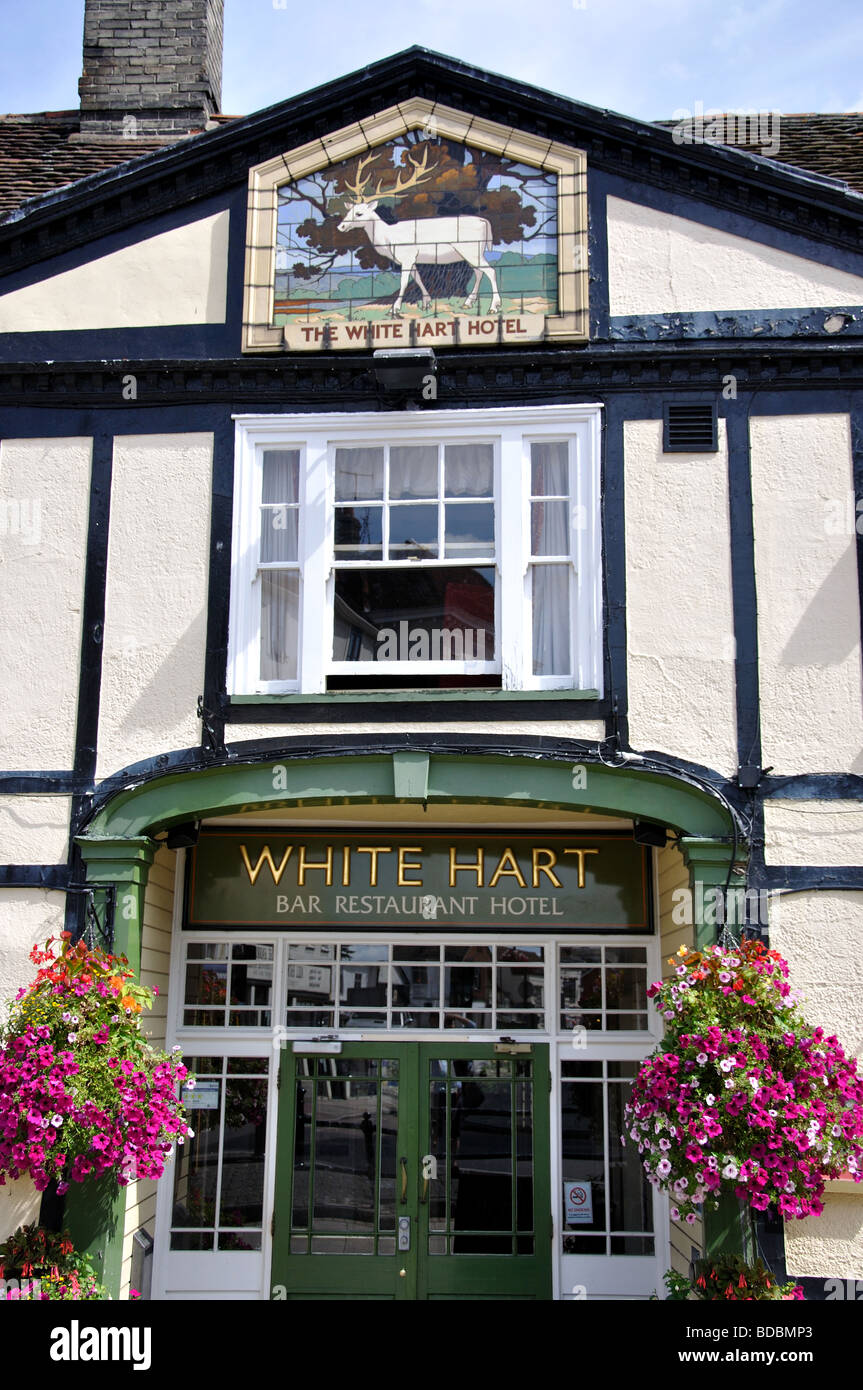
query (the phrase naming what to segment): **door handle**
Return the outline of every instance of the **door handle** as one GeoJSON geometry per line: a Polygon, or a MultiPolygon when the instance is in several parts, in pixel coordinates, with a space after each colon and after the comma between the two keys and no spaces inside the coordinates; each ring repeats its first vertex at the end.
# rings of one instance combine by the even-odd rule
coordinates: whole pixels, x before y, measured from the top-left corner
{"type": "Polygon", "coordinates": [[[407,1157],[401,1157],[399,1161],[401,1166],[401,1187],[400,1204],[406,1204],[407,1198],[408,1177],[407,1164],[407,1157]]]}

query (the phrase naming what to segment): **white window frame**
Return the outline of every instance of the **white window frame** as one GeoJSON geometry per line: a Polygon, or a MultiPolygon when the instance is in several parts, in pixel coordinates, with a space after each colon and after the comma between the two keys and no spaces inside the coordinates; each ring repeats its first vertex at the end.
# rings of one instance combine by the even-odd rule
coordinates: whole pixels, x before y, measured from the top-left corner
{"type": "MultiPolygon", "coordinates": [[[[334,575],[334,456],[336,447],[403,444],[489,442],[495,445],[495,560],[465,563],[496,570],[496,661],[385,662],[381,687],[389,676],[417,675],[420,689],[423,675],[500,673],[503,691],[590,690],[602,695],[602,609],[600,495],[601,408],[599,404],[416,412],[258,415],[235,415],[235,465],[232,575],[230,605],[227,684],[228,695],[326,695],[328,674],[369,674],[373,663],[338,663],[327,657],[332,650],[334,575]],[[571,551],[570,556],[571,674],[536,677],[532,669],[531,587],[534,559],[530,554],[530,444],[566,440],[570,442],[571,551]],[[298,675],[295,681],[260,680],[260,521],[262,461],[264,448],[299,450],[300,464],[298,675]]],[[[416,561],[384,561],[385,568],[410,568],[416,561]]]]}

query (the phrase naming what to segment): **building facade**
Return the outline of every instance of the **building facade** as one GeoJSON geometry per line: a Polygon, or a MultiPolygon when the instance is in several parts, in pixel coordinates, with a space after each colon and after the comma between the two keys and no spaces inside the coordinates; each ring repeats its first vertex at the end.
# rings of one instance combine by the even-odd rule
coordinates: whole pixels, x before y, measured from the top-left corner
{"type": "MultiPolygon", "coordinates": [[[[863,199],[844,183],[758,154],[611,115],[416,49],[257,115],[219,117],[221,4],[202,0],[175,23],[172,78],[133,81],[123,55],[153,43],[134,4],[88,4],[80,118],[8,118],[0,247],[0,603],[6,635],[0,786],[0,984],[9,993],[28,977],[28,949],[65,926],[109,937],[160,993],[149,1031],[194,1068],[193,1134],[158,1186],[137,1181],[99,1213],[72,1189],[65,1216],[118,1292],[129,1289],[137,1231],[153,1237],[152,1298],[647,1298],[698,1253],[740,1240],[732,1212],[680,1227],[619,1140],[629,1080],[662,1034],[645,992],[676,949],[748,928],[783,952],[812,1013],[854,1052],[863,1040],[860,935],[863,923],[860,539],[863,199]]],[[[817,1291],[827,1277],[863,1277],[860,1195],[835,1182],[818,1221],[761,1223],[762,1246],[817,1291]]]]}

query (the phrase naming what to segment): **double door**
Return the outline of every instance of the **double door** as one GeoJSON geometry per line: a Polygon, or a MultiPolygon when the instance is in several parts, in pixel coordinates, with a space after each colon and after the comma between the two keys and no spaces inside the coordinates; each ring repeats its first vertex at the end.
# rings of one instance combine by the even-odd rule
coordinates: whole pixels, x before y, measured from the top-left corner
{"type": "Polygon", "coordinates": [[[281,1297],[296,1299],[549,1299],[551,1295],[551,1212],[549,1182],[549,1061],[547,1045],[446,1042],[343,1043],[338,1051],[314,1051],[314,1044],[287,1044],[280,1068],[276,1192],[271,1283],[281,1297]]]}

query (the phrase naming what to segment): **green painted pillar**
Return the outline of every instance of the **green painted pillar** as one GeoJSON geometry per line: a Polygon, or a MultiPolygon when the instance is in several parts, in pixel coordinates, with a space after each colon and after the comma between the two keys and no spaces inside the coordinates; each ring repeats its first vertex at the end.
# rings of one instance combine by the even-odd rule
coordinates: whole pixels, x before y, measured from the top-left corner
{"type": "MultiPolygon", "coordinates": [[[[75,838],[87,868],[87,882],[94,885],[96,905],[101,909],[99,887],[113,885],[115,893],[113,954],[127,957],[136,977],[140,977],[143,906],[148,873],[158,846],[147,837],[90,839],[82,836],[75,838]]],[[[122,1260],[126,1191],[108,1177],[94,1182],[73,1183],[66,1194],[64,1223],[70,1233],[76,1249],[90,1256],[104,1285],[114,1299],[119,1295],[122,1260]]]]}
{"type": "MultiPolygon", "coordinates": [[[[719,939],[722,924],[717,911],[718,902],[726,883],[733,850],[731,842],[727,839],[684,836],[680,839],[680,848],[690,874],[690,885],[693,896],[693,941],[696,949],[703,950],[719,939]]],[[[739,884],[740,878],[732,874],[731,885],[739,884]]],[[[738,846],[738,856],[744,850],[745,846],[738,846]]]]}

